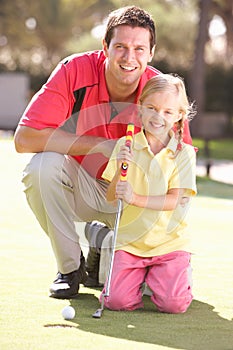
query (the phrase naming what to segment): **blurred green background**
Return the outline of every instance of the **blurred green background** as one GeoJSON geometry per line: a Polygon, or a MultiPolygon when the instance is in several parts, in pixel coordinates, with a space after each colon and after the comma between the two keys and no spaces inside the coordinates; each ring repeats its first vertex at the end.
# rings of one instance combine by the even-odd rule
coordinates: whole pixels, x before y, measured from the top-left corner
{"type": "MultiPolygon", "coordinates": [[[[196,103],[198,113],[190,123],[191,132],[194,139],[194,144],[199,147],[198,158],[205,160],[206,172],[213,159],[223,159],[233,160],[232,144],[233,128],[233,34],[232,30],[233,22],[232,0],[156,0],[135,0],[133,4],[140,6],[151,13],[156,23],[157,35],[157,44],[152,65],[166,73],[174,72],[184,77],[190,99],[196,103]]],[[[121,6],[132,5],[131,1],[107,0],[42,0],[35,2],[24,0],[0,0],[0,129],[9,129],[14,130],[23,111],[30,99],[46,80],[59,61],[66,56],[75,53],[97,49],[101,49],[107,14],[114,9],[121,6]]]]}

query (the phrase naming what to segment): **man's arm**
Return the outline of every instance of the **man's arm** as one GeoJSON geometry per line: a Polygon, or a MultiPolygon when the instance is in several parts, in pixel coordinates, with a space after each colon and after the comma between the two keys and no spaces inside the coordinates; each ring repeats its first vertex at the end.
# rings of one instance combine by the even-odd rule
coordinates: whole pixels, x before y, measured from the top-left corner
{"type": "Polygon", "coordinates": [[[110,157],[111,154],[116,142],[115,140],[109,140],[103,137],[89,136],[82,135],[78,136],[59,129],[47,128],[39,130],[37,129],[25,126],[18,126],[18,127],[15,133],[14,139],[16,151],[20,153],[35,153],[47,151],[51,151],[63,154],[76,155],[84,155],[90,153],[101,153],[107,157],[110,157]]]}

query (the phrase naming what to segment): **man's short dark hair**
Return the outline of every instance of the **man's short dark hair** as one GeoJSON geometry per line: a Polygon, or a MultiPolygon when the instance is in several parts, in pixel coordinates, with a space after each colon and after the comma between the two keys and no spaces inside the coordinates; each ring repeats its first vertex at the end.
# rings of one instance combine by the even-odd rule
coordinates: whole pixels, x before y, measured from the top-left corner
{"type": "Polygon", "coordinates": [[[149,13],[142,9],[136,6],[126,6],[113,11],[109,14],[108,19],[106,30],[104,38],[106,42],[108,47],[114,34],[114,29],[121,25],[127,25],[133,27],[141,27],[149,30],[150,34],[150,51],[155,46],[156,42],[156,38],[155,25],[154,21],[149,13]]]}

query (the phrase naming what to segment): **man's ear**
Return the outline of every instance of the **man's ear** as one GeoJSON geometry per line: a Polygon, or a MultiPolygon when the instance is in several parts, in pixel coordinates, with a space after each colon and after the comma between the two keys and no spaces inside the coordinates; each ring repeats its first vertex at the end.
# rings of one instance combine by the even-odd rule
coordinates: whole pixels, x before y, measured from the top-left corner
{"type": "Polygon", "coordinates": [[[102,46],[105,57],[108,57],[108,47],[106,42],[104,38],[102,41],[102,46]]]}
{"type": "Polygon", "coordinates": [[[151,62],[154,56],[155,50],[155,45],[151,50],[150,56],[150,60],[147,62],[151,62]]]}

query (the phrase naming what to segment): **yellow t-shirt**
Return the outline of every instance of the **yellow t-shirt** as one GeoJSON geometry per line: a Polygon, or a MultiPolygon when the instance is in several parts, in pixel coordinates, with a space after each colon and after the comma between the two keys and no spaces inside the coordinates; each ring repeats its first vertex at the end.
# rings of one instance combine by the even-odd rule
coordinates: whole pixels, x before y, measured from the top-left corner
{"type": "MultiPolygon", "coordinates": [[[[133,187],[134,192],[140,195],[165,195],[170,188],[180,188],[185,189],[185,196],[192,196],[196,194],[196,154],[193,146],[182,143],[182,149],[175,158],[172,157],[177,147],[177,141],[172,131],[171,138],[166,148],[162,149],[158,154],[154,155],[151,151],[143,131],[134,136],[133,148],[133,162],[129,164],[127,179],[133,187]]],[[[191,251],[190,240],[186,227],[185,218],[190,202],[183,207],[179,204],[176,209],[172,211],[158,211],[150,209],[138,207],[124,203],[124,208],[121,218],[118,232],[116,250],[121,249],[138,256],[147,257],[155,256],[169,253],[176,250],[180,250],[191,251]]],[[[115,174],[117,167],[116,156],[120,149],[121,145],[125,143],[125,136],[117,142],[107,166],[102,176],[106,180],[111,181],[115,174]]]]}

